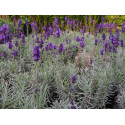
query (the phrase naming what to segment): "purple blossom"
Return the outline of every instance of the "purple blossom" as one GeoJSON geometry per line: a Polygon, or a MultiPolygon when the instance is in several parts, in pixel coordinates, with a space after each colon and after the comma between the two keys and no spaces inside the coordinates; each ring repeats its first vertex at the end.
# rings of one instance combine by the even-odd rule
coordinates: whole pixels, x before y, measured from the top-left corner
{"type": "Polygon", "coordinates": [[[0,60],[2,55],[0,52],[0,60]]]}
{"type": "Polygon", "coordinates": [[[34,61],[38,61],[40,57],[40,52],[39,47],[35,46],[34,45],[33,51],[34,61]]]}
{"type": "Polygon", "coordinates": [[[32,34],[32,38],[34,38],[34,34],[32,34]]]}
{"type": "Polygon", "coordinates": [[[65,51],[67,51],[67,47],[66,46],[65,51]]]}
{"type": "Polygon", "coordinates": [[[102,40],[105,40],[106,38],[105,34],[103,32],[102,36],[102,40]]]}
{"type": "Polygon", "coordinates": [[[103,55],[104,54],[104,50],[102,48],[100,51],[100,55],[103,55]]]}
{"type": "Polygon", "coordinates": [[[123,40],[119,41],[121,42],[121,47],[124,47],[123,40]]]}
{"type": "Polygon", "coordinates": [[[35,93],[36,93],[40,92],[40,89],[35,89],[35,93]]]}
{"type": "Polygon", "coordinates": [[[16,40],[15,44],[16,48],[18,46],[18,42],[16,40]]]}
{"type": "Polygon", "coordinates": [[[36,41],[34,42],[39,43],[40,43],[39,38],[40,37],[36,37],[36,41]]]}
{"type": "Polygon", "coordinates": [[[57,44],[53,45],[53,48],[56,49],[56,45],[57,44]]]}
{"type": "Polygon", "coordinates": [[[72,109],[76,109],[76,106],[72,105],[71,108],[72,109]]]}
{"type": "Polygon", "coordinates": [[[108,43],[106,42],[104,46],[105,48],[106,53],[108,50],[108,43]]]}
{"type": "Polygon", "coordinates": [[[13,47],[13,46],[12,42],[9,42],[8,47],[10,49],[14,48],[13,47]]]}
{"type": "Polygon", "coordinates": [[[60,38],[60,30],[57,30],[56,33],[57,38],[60,38]]]}
{"type": "Polygon", "coordinates": [[[13,54],[15,56],[19,55],[18,54],[18,51],[14,51],[13,54]]]}
{"type": "Polygon", "coordinates": [[[35,27],[35,23],[32,22],[31,25],[32,29],[33,28],[35,27]]]}
{"type": "Polygon", "coordinates": [[[48,51],[49,50],[49,46],[48,43],[45,47],[45,51],[48,51]]]}
{"type": "Polygon", "coordinates": [[[69,33],[69,31],[66,32],[69,33]]]}
{"type": "Polygon", "coordinates": [[[42,48],[44,43],[43,40],[41,40],[39,46],[41,48],[42,48]]]}
{"type": "Polygon", "coordinates": [[[99,40],[95,39],[95,45],[97,45],[98,41],[99,40]]]}
{"type": "Polygon", "coordinates": [[[76,38],[77,43],[78,42],[80,42],[80,39],[78,35],[76,38]]]}
{"type": "Polygon", "coordinates": [[[65,16],[65,21],[67,21],[67,16],[65,16]]]}
{"type": "Polygon", "coordinates": [[[90,59],[90,64],[92,64],[92,59],[90,59]]]}
{"type": "Polygon", "coordinates": [[[72,76],[72,83],[76,83],[76,77],[74,73],[72,76]]]}
{"type": "Polygon", "coordinates": [[[73,90],[71,91],[75,90],[75,87],[70,88],[73,90]]]}
{"type": "Polygon", "coordinates": [[[51,42],[49,42],[49,50],[53,50],[53,43],[51,42]]]}
{"type": "Polygon", "coordinates": [[[58,48],[58,52],[61,53],[64,51],[63,43],[61,42],[58,48]]]}
{"type": "Polygon", "coordinates": [[[7,55],[6,51],[3,51],[3,57],[6,58],[7,56],[7,55]]]}
{"type": "Polygon", "coordinates": [[[83,49],[85,46],[85,42],[80,41],[80,45],[83,49]]]}
{"type": "Polygon", "coordinates": [[[84,41],[84,37],[83,38],[82,36],[81,41],[84,41]]]}
{"type": "Polygon", "coordinates": [[[70,100],[71,105],[74,105],[74,99],[72,97],[70,100]]]}
{"type": "Polygon", "coordinates": [[[112,52],[112,48],[113,47],[109,46],[109,52],[112,52]]]}
{"type": "Polygon", "coordinates": [[[92,22],[92,17],[90,17],[90,22],[92,22]]]}
{"type": "Polygon", "coordinates": [[[60,60],[60,58],[58,58],[58,63],[60,60]]]}
{"type": "Polygon", "coordinates": [[[21,31],[21,35],[22,43],[25,43],[25,36],[21,31]]]}
{"type": "Polygon", "coordinates": [[[20,27],[22,23],[21,18],[18,23],[18,29],[20,27]]]}

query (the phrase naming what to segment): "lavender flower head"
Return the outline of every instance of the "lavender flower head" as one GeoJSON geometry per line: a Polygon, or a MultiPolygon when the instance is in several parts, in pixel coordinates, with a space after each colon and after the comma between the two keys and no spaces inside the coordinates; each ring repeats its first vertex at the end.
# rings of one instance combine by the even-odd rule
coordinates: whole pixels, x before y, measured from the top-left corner
{"type": "Polygon", "coordinates": [[[73,90],[71,91],[75,90],[75,87],[70,88],[73,90]]]}
{"type": "Polygon", "coordinates": [[[21,18],[18,23],[18,29],[20,27],[22,23],[21,18]]]}
{"type": "Polygon", "coordinates": [[[18,51],[14,51],[13,54],[15,56],[19,55],[18,54],[18,51]]]}
{"type": "Polygon", "coordinates": [[[16,40],[15,44],[16,48],[18,46],[18,42],[16,40]]]}
{"type": "Polygon", "coordinates": [[[72,109],[76,109],[76,106],[72,105],[71,108],[72,109]]]}
{"type": "Polygon", "coordinates": [[[49,42],[49,50],[53,50],[53,42],[49,42]]]}
{"type": "Polygon", "coordinates": [[[56,49],[56,45],[57,44],[53,45],[53,48],[56,49]]]}
{"type": "Polygon", "coordinates": [[[7,56],[7,55],[6,51],[3,51],[3,57],[6,58],[7,56]]]}
{"type": "Polygon", "coordinates": [[[65,21],[67,21],[67,16],[65,16],[65,21]]]}
{"type": "Polygon", "coordinates": [[[91,59],[90,59],[90,63],[91,65],[93,60],[91,59]]]}
{"type": "Polygon", "coordinates": [[[58,63],[60,60],[60,58],[58,58],[58,63]]]}
{"type": "Polygon", "coordinates": [[[76,38],[77,43],[78,42],[80,42],[80,39],[78,35],[76,38]]]}
{"type": "Polygon", "coordinates": [[[85,46],[85,42],[80,41],[80,45],[83,49],[85,46]]]}
{"type": "Polygon", "coordinates": [[[72,83],[76,83],[76,77],[74,73],[72,76],[72,83]]]}
{"type": "Polygon", "coordinates": [[[8,45],[9,49],[12,49],[13,47],[12,41],[11,43],[10,41],[8,45]]]}
{"type": "Polygon", "coordinates": [[[49,50],[49,46],[48,43],[45,47],[45,51],[48,51],[49,50]]]}
{"type": "Polygon", "coordinates": [[[97,45],[98,41],[99,40],[95,39],[95,45],[97,45]]]}
{"type": "Polygon", "coordinates": [[[123,41],[124,40],[119,41],[121,42],[121,47],[123,47],[124,46],[123,41]]]}
{"type": "Polygon", "coordinates": [[[84,41],[84,37],[83,38],[82,36],[81,41],[84,41]]]}
{"type": "Polygon", "coordinates": [[[62,42],[61,42],[58,48],[58,52],[61,53],[64,51],[64,47],[62,42]]]}
{"type": "Polygon", "coordinates": [[[60,30],[57,30],[56,33],[57,38],[60,38],[60,30]]]}
{"type": "Polygon", "coordinates": [[[40,57],[40,51],[39,47],[35,46],[34,45],[33,51],[34,61],[38,61],[40,57]]]}
{"type": "Polygon", "coordinates": [[[106,38],[105,34],[103,32],[102,36],[102,40],[105,40],[106,38]]]}
{"type": "Polygon", "coordinates": [[[102,48],[100,51],[100,55],[103,55],[104,54],[104,50],[102,48]]]}

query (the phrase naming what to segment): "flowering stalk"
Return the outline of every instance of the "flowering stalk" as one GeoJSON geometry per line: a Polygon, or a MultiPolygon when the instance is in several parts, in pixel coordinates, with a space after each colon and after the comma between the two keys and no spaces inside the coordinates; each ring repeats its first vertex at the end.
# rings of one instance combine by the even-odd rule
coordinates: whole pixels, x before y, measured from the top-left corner
{"type": "MultiPolygon", "coordinates": [[[[71,87],[72,93],[71,91],[72,96],[70,102],[72,106],[71,105],[71,109],[76,109],[76,106],[74,104],[73,92],[75,89],[75,87],[73,86],[71,87]]],[[[74,73],[72,76],[72,84],[75,84],[76,82],[76,77],[74,73]]]]}

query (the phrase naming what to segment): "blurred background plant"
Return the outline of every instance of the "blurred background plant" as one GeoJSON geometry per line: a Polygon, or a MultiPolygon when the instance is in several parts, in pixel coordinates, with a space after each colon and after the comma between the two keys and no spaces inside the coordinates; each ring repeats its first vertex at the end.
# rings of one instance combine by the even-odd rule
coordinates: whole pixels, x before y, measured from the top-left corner
{"type": "MultiPolygon", "coordinates": [[[[58,20],[59,24],[60,24],[64,23],[65,25],[65,16],[67,16],[67,20],[68,19],[70,20],[75,19],[75,21],[77,21],[81,22],[82,25],[80,27],[79,25],[79,30],[83,24],[85,26],[90,26],[91,20],[91,19],[95,21],[95,24],[98,24],[104,21],[101,20],[104,20],[106,22],[113,23],[117,22],[117,27],[119,27],[119,29],[122,23],[125,19],[125,16],[123,15],[107,15],[109,16],[105,15],[104,16],[100,15],[1,15],[0,18],[0,27],[3,23],[7,24],[14,25],[12,24],[20,19],[22,20],[22,26],[26,28],[25,23],[26,18],[30,23],[33,22],[40,26],[39,28],[38,26],[40,32],[41,30],[41,23],[44,27],[45,26],[50,23],[51,25],[55,18],[55,16],[58,20]]],[[[63,28],[61,24],[60,27],[61,28],[63,28]]]]}

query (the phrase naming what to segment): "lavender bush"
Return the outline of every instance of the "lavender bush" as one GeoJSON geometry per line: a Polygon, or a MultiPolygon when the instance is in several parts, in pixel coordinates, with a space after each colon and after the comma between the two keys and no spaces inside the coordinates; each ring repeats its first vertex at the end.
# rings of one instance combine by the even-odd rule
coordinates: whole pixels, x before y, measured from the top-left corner
{"type": "Polygon", "coordinates": [[[25,20],[26,25],[28,30],[30,24],[32,29],[32,34],[25,35],[22,27],[21,26],[22,22],[20,19],[15,25],[15,31],[16,32],[12,33],[9,26],[4,24],[0,28],[0,108],[17,109],[59,109],[85,109],[120,108],[125,108],[125,79],[125,48],[124,38],[125,32],[125,23],[123,22],[122,26],[119,28],[114,25],[104,21],[99,24],[95,24],[94,20],[90,19],[90,24],[92,29],[90,29],[85,26],[79,27],[81,26],[79,21],[75,22],[75,20],[70,20],[65,16],[65,21],[63,25],[66,30],[61,30],[56,17],[52,25],[42,26],[40,33],[38,29],[39,26],[33,22],[28,22],[28,20],[25,20]]]}

